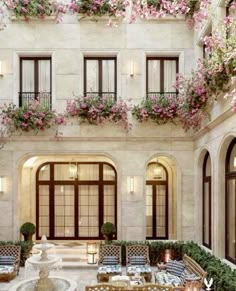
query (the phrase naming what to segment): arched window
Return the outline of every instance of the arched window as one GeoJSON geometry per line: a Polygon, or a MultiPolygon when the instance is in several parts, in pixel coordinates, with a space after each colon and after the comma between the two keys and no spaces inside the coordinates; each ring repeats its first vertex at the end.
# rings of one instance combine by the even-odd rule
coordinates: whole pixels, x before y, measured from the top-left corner
{"type": "Polygon", "coordinates": [[[44,233],[50,239],[98,239],[102,238],[100,231],[102,223],[109,221],[116,225],[117,219],[117,212],[116,208],[117,200],[117,177],[116,172],[113,166],[104,162],[49,162],[41,165],[38,169],[36,175],[36,238],[39,239],[44,233]]]}
{"type": "Polygon", "coordinates": [[[205,155],[203,163],[203,197],[202,201],[203,225],[203,245],[211,249],[211,162],[210,157],[208,151],[205,155]]]}
{"type": "Polygon", "coordinates": [[[158,162],[152,162],[148,164],[146,174],[146,237],[149,239],[168,239],[168,176],[166,168],[162,164],[158,162]]]}
{"type": "Polygon", "coordinates": [[[226,159],[226,165],[225,163],[226,171],[226,180],[225,215],[225,223],[226,227],[225,238],[225,246],[226,258],[236,264],[236,137],[230,144],[227,152],[226,159]]]}

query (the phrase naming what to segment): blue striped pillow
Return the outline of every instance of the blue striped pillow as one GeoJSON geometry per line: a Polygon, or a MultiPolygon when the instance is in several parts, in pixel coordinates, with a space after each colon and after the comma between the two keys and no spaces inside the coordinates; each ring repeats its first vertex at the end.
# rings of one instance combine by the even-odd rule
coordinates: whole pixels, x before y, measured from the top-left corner
{"type": "Polygon", "coordinates": [[[178,261],[172,260],[167,263],[167,271],[172,274],[176,276],[180,277],[185,268],[185,266],[183,262],[182,261],[178,261]]]}
{"type": "Polygon", "coordinates": [[[105,265],[117,265],[118,263],[118,258],[115,256],[104,256],[103,259],[102,264],[105,265]]]}
{"type": "Polygon", "coordinates": [[[0,256],[0,265],[13,265],[15,261],[15,257],[11,256],[0,256]]]}
{"type": "Polygon", "coordinates": [[[145,265],[146,263],[145,257],[143,256],[131,256],[129,259],[129,263],[132,265],[145,265]]]}

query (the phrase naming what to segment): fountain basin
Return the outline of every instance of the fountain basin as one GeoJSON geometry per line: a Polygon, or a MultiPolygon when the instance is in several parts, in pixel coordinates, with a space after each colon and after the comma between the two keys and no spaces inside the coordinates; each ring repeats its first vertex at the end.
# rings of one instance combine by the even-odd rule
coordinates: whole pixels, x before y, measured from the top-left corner
{"type": "MultiPolygon", "coordinates": [[[[56,276],[49,276],[49,278],[53,284],[54,288],[55,291],[78,291],[77,284],[75,281],[62,277],[56,276]]],[[[24,280],[16,284],[9,289],[9,291],[34,291],[35,285],[38,281],[39,279],[40,278],[36,277],[35,278],[24,280]]]]}

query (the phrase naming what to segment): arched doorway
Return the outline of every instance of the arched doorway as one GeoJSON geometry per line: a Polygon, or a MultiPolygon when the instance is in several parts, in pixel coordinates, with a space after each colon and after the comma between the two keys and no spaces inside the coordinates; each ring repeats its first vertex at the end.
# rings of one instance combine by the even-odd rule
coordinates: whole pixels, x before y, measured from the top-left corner
{"type": "Polygon", "coordinates": [[[155,162],[151,162],[147,165],[146,176],[146,239],[168,239],[168,174],[167,170],[162,163],[157,161],[155,162]]]}
{"type": "Polygon", "coordinates": [[[117,219],[117,176],[115,168],[110,164],[106,162],[85,162],[81,161],[75,162],[52,161],[41,164],[36,171],[36,239],[39,239],[45,233],[49,239],[101,239],[100,229],[103,222],[108,221],[116,225],[117,219]]]}

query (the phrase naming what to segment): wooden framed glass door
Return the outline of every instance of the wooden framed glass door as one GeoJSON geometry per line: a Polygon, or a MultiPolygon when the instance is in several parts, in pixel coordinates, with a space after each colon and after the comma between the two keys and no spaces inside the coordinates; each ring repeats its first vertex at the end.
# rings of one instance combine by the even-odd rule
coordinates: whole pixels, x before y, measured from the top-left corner
{"type": "Polygon", "coordinates": [[[98,239],[102,237],[100,230],[103,223],[108,221],[116,224],[117,219],[116,216],[117,193],[116,174],[114,167],[107,163],[98,162],[94,163],[82,163],[77,162],[73,163],[51,162],[40,166],[37,172],[36,195],[36,238],[38,239],[44,234],[51,239],[98,239]]]}
{"type": "Polygon", "coordinates": [[[168,192],[167,173],[165,168],[159,163],[150,163],[147,169],[146,192],[146,239],[168,239],[168,192]],[[158,171],[155,170],[159,167],[158,171]]]}

